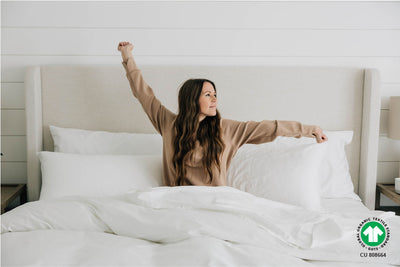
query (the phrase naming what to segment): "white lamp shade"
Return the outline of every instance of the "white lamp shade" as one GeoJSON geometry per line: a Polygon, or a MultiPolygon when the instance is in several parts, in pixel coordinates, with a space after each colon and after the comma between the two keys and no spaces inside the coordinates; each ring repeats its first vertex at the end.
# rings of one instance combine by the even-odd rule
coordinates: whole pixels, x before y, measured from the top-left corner
{"type": "Polygon", "coordinates": [[[394,97],[390,97],[389,114],[388,136],[390,138],[395,139],[399,139],[400,141],[400,96],[396,96],[394,97]]]}

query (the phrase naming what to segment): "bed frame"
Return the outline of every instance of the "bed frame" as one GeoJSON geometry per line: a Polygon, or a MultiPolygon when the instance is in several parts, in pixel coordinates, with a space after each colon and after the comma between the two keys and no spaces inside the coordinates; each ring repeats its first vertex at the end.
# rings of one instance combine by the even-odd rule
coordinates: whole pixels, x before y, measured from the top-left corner
{"type": "MultiPolygon", "coordinates": [[[[375,69],[332,67],[276,66],[140,66],[144,77],[162,103],[172,111],[177,112],[177,96],[180,85],[188,78],[207,78],[215,82],[219,99],[219,107],[222,117],[238,120],[295,120],[307,124],[318,125],[324,130],[354,130],[353,142],[346,149],[355,190],[368,208],[374,209],[378,148],[380,101],[380,83],[379,72],[375,69]]],[[[39,199],[41,184],[40,162],[35,154],[39,151],[53,151],[53,143],[49,130],[49,125],[64,127],[120,132],[155,133],[140,104],[133,96],[122,65],[50,65],[30,67],[27,71],[25,80],[26,96],[28,194],[29,202],[39,199]]]]}

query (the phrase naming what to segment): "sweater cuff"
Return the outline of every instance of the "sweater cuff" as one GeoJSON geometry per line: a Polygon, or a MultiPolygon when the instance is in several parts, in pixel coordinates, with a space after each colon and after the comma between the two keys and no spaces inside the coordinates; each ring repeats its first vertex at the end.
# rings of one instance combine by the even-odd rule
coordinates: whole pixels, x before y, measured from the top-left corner
{"type": "Polygon", "coordinates": [[[129,57],[125,63],[123,60],[122,64],[125,69],[127,73],[129,73],[136,70],[140,70],[139,69],[136,64],[133,58],[131,57],[129,57]]]}

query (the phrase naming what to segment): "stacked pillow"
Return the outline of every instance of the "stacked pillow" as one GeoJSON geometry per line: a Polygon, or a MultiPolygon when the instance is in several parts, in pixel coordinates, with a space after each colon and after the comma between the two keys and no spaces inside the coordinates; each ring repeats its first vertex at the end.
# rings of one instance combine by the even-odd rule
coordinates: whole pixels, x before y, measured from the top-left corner
{"type": "MultiPolygon", "coordinates": [[[[54,141],[55,152],[37,152],[41,162],[42,174],[42,187],[40,199],[47,199],[70,195],[101,196],[123,193],[135,188],[148,188],[162,185],[162,137],[156,134],[116,133],[65,128],[50,126],[50,130],[54,141]]],[[[247,144],[242,146],[237,152],[231,163],[227,173],[227,179],[228,185],[264,198],[304,207],[309,209],[316,210],[320,209],[320,197],[360,199],[354,192],[345,151],[345,146],[351,142],[353,133],[349,131],[330,132],[325,131],[329,141],[318,145],[314,138],[304,138],[277,137],[275,141],[268,143],[255,145],[247,144]]]]}
{"type": "Polygon", "coordinates": [[[305,144],[292,146],[285,143],[274,142],[258,145],[244,145],[237,153],[233,159],[227,173],[227,179],[228,185],[253,194],[257,196],[294,205],[299,205],[314,210],[320,210],[320,167],[322,163],[327,146],[324,144],[305,144]]]}
{"type": "Polygon", "coordinates": [[[94,131],[50,126],[50,130],[54,143],[54,152],[38,151],[38,156],[41,162],[42,182],[40,200],[72,195],[95,196],[103,196],[123,193],[136,188],[148,188],[162,185],[162,137],[158,134],[116,133],[101,131],[94,131]]]}
{"type": "Polygon", "coordinates": [[[124,193],[136,188],[148,188],[162,185],[162,162],[161,155],[89,155],[43,151],[37,153],[41,162],[42,172],[42,186],[40,196],[41,200],[73,195],[90,196],[106,196],[124,193]]]}
{"type": "Polygon", "coordinates": [[[328,142],[318,144],[314,138],[295,138],[278,136],[273,142],[258,145],[248,144],[242,146],[233,159],[227,173],[227,181],[228,185],[264,198],[304,207],[313,210],[320,210],[320,198],[350,198],[359,200],[358,196],[353,192],[354,188],[352,183],[345,151],[345,146],[351,142],[354,133],[350,131],[324,132],[328,137],[328,142]]]}
{"type": "Polygon", "coordinates": [[[159,134],[151,134],[129,133],[120,132],[118,133],[102,131],[93,131],[69,128],[64,128],[53,126],[49,126],[54,143],[54,152],[84,154],[97,154],[132,155],[161,155],[163,143],[162,138],[159,134]]]}

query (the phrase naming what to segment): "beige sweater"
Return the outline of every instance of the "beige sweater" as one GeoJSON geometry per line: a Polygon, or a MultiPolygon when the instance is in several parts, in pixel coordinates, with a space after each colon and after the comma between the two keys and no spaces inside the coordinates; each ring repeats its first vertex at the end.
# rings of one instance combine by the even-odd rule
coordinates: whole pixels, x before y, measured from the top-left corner
{"type": "MultiPolygon", "coordinates": [[[[221,124],[222,136],[225,146],[221,159],[221,172],[217,178],[214,178],[211,184],[207,183],[208,178],[208,174],[206,170],[202,165],[203,150],[198,141],[196,143],[193,160],[189,162],[185,162],[186,174],[184,185],[208,185],[217,186],[226,185],[226,172],[232,159],[239,147],[246,143],[255,144],[270,142],[274,140],[277,136],[286,136],[299,138],[303,136],[312,137],[316,126],[304,125],[295,121],[272,121],[264,120],[260,122],[252,121],[248,121],[244,122],[227,119],[221,119],[221,124]]],[[[130,57],[126,62],[122,62],[134,96],[138,99],[154,127],[161,135],[163,139],[163,175],[164,185],[169,186],[173,185],[176,175],[172,160],[174,153],[173,140],[174,142],[174,133],[173,126],[177,115],[169,110],[161,104],[154,94],[152,89],[145,81],[142,76],[140,69],[138,69],[133,58],[130,57]]],[[[214,173],[218,173],[215,168],[214,173]]]]}

